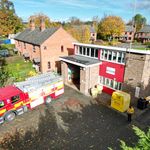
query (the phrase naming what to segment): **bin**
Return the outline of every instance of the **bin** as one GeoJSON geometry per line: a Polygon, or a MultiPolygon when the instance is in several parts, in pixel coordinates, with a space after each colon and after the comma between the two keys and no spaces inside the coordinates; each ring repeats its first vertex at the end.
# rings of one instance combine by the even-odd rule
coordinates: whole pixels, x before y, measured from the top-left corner
{"type": "Polygon", "coordinates": [[[137,108],[144,110],[143,109],[147,108],[148,101],[145,100],[147,99],[141,98],[138,99],[137,108]]]}
{"type": "Polygon", "coordinates": [[[130,94],[127,93],[122,91],[116,91],[114,92],[113,93],[111,99],[111,107],[121,112],[125,112],[129,107],[130,103],[130,94]]]}

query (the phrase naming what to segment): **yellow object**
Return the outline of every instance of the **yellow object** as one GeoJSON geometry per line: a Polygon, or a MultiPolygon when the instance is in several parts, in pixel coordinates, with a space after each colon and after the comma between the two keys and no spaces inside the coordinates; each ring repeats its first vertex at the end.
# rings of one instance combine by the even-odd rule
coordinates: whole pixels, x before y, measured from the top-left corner
{"type": "Polygon", "coordinates": [[[132,106],[130,109],[130,106],[127,110],[128,115],[129,114],[133,114],[134,112],[134,108],[132,106]]]}
{"type": "Polygon", "coordinates": [[[98,92],[97,88],[91,88],[91,93],[93,98],[96,98],[98,93],[98,92]]]}
{"type": "Polygon", "coordinates": [[[103,89],[103,85],[98,84],[97,86],[96,84],[97,91],[98,89],[98,94],[101,94],[103,89]]]}
{"type": "Polygon", "coordinates": [[[116,91],[114,92],[113,93],[111,99],[111,107],[121,112],[125,112],[129,107],[130,103],[130,94],[127,93],[122,91],[116,91]]]}

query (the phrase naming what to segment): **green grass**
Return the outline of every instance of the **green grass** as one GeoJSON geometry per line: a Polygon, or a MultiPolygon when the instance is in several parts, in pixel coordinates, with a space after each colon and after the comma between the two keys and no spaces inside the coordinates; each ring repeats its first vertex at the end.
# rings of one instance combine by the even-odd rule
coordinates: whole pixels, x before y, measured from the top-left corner
{"type": "Polygon", "coordinates": [[[1,44],[0,47],[0,49],[5,49],[12,50],[16,47],[15,46],[14,44],[1,44]]]}
{"type": "Polygon", "coordinates": [[[150,48],[134,48],[132,49],[143,50],[150,50],[150,48]]]}
{"type": "Polygon", "coordinates": [[[6,69],[9,73],[9,76],[15,80],[16,81],[21,81],[25,80],[25,78],[29,77],[29,73],[30,71],[35,72],[34,68],[32,67],[32,63],[30,62],[24,62],[24,60],[21,56],[17,56],[17,55],[15,56],[6,58],[6,62],[7,64],[6,69]]]}

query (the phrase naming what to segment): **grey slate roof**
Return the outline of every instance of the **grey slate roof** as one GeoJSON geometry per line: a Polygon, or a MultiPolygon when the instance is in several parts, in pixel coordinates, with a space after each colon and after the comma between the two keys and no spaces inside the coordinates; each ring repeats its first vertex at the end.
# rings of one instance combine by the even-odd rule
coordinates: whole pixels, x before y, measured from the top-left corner
{"type": "Polygon", "coordinates": [[[146,25],[138,32],[150,33],[150,25],[146,25]]]}
{"type": "Polygon", "coordinates": [[[126,25],[125,28],[125,32],[133,32],[134,30],[134,28],[130,25],[126,25]]]}
{"type": "Polygon", "coordinates": [[[74,62],[85,65],[86,66],[94,64],[96,64],[102,62],[96,59],[91,58],[83,56],[75,55],[71,55],[69,56],[59,57],[73,62],[74,62]]]}
{"type": "Polygon", "coordinates": [[[39,31],[41,30],[38,28],[33,29],[35,30],[28,29],[26,29],[14,38],[17,40],[19,40],[24,42],[33,44],[38,45],[40,45],[46,40],[55,32],[59,29],[58,28],[54,28],[54,27],[52,28],[47,28],[43,31],[39,31]]]}

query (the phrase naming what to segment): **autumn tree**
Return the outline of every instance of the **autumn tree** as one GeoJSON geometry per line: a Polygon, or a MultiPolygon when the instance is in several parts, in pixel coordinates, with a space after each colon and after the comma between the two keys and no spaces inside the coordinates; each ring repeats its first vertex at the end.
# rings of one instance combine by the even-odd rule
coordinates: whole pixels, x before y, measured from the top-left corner
{"type": "Polygon", "coordinates": [[[107,16],[103,18],[100,22],[98,26],[98,35],[99,33],[101,37],[109,39],[109,38],[113,38],[117,36],[120,36],[123,32],[125,29],[125,25],[123,21],[120,17],[116,16],[107,16]]]}
{"type": "Polygon", "coordinates": [[[70,17],[69,20],[70,24],[73,25],[81,25],[82,23],[80,19],[76,17],[70,17]]]}
{"type": "Polygon", "coordinates": [[[23,26],[22,21],[15,13],[15,11],[14,6],[12,2],[8,0],[1,0],[0,3],[0,35],[6,35],[14,33],[16,33],[22,30],[23,26]]]}
{"type": "Polygon", "coordinates": [[[38,13],[38,14],[33,15],[29,17],[29,20],[33,19],[35,23],[35,26],[38,27],[40,26],[41,19],[43,19],[45,21],[45,25],[47,28],[52,27],[57,27],[61,26],[61,23],[59,22],[52,22],[48,16],[42,13],[38,13]]]}
{"type": "Polygon", "coordinates": [[[136,14],[133,18],[134,25],[136,26],[136,31],[139,31],[143,25],[145,25],[147,20],[146,19],[145,17],[140,14],[136,14]]]}
{"type": "Polygon", "coordinates": [[[71,34],[74,38],[80,42],[85,43],[89,43],[90,41],[90,31],[89,26],[84,25],[81,25],[77,26],[69,26],[66,28],[65,29],[67,32],[71,34]]]}

